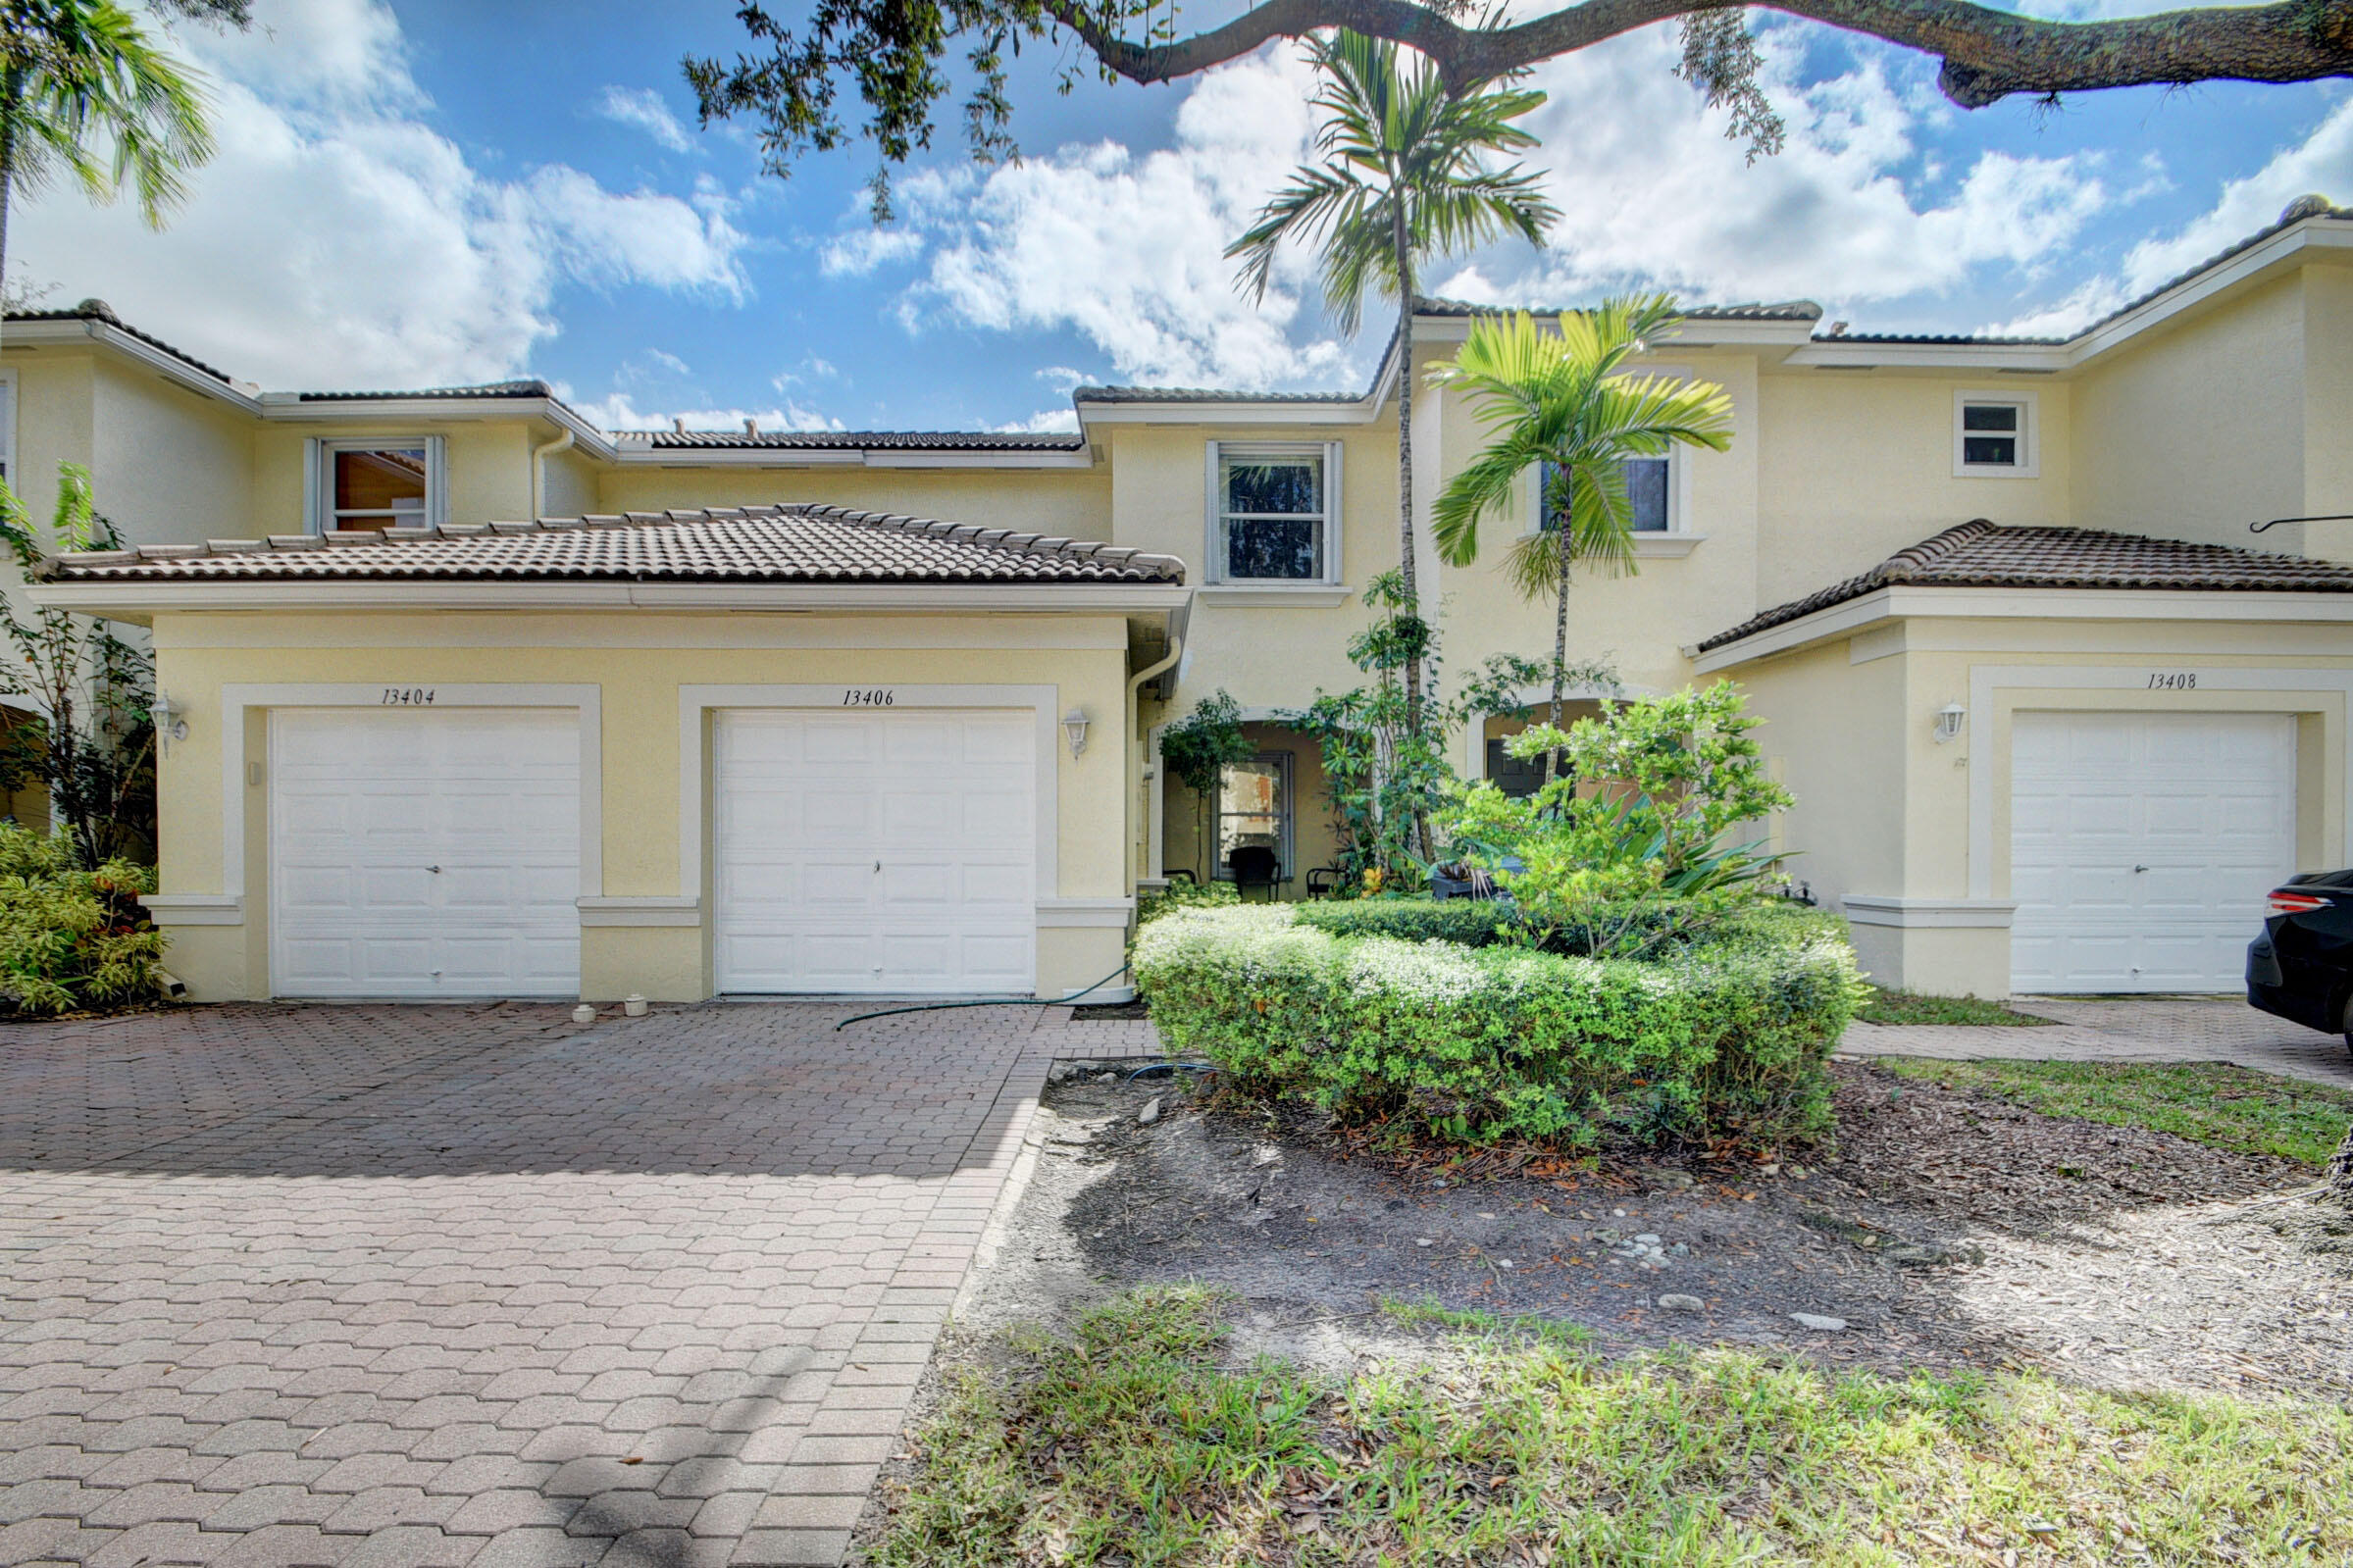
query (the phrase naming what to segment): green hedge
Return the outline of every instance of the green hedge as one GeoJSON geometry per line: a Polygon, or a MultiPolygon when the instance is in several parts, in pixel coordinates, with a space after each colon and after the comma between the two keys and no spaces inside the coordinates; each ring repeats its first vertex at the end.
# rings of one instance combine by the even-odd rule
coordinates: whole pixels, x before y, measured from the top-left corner
{"type": "Polygon", "coordinates": [[[0,994],[26,1015],[131,1006],[161,999],[164,983],[160,966],[167,939],[147,919],[138,897],[155,889],[153,871],[120,859],[93,872],[82,869],[67,836],[42,836],[15,824],[0,824],[0,994]]]}
{"type": "Polygon", "coordinates": [[[1443,1138],[1475,1142],[1519,1138],[1589,1147],[1613,1130],[1647,1138],[1734,1137],[1765,1144],[1822,1135],[1831,1125],[1825,1064],[1862,994],[1852,952],[1835,918],[1790,905],[1761,904],[1715,923],[1706,939],[1652,962],[1566,957],[1507,946],[1334,935],[1315,914],[1281,905],[1169,912],[1139,934],[1133,970],[1168,1047],[1216,1062],[1228,1087],[1260,1097],[1298,1095],[1346,1120],[1404,1118],[1443,1138]]]}
{"type": "MultiPolygon", "coordinates": [[[[1518,907],[1509,899],[1400,897],[1307,902],[1296,906],[1296,921],[1338,936],[1383,936],[1406,941],[1439,940],[1476,947],[1514,942],[1519,923],[1518,907]]],[[[1756,899],[1742,899],[1737,906],[1723,896],[1649,900],[1638,906],[1609,906],[1604,913],[1606,925],[1615,938],[1646,950],[1652,945],[1704,939],[1736,907],[1754,906],[1756,899]]],[[[1567,956],[1585,955],[1595,945],[1588,931],[1568,926],[1555,932],[1548,949],[1567,956]]]]}

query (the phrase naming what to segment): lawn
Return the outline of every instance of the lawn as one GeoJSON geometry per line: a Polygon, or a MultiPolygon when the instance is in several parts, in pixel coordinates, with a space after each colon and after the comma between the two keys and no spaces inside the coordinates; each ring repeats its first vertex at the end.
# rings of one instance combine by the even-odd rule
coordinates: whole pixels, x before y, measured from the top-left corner
{"type": "Polygon", "coordinates": [[[2037,1376],[1827,1375],[1796,1358],[1681,1351],[1611,1362],[1562,1338],[1501,1323],[1488,1332],[1449,1333],[1428,1367],[1323,1377],[1266,1359],[1239,1368],[1223,1356],[1225,1298],[1194,1289],[1161,1289],[1124,1294],[1085,1315],[1068,1339],[1016,1335],[1000,1371],[962,1370],[913,1441],[915,1466],[868,1561],[899,1565],[1099,1564],[1583,1564],[1593,1568],[2100,1562],[2318,1564],[2353,1560],[2353,1417],[2325,1401],[2105,1395],[2037,1376]]]}
{"type": "Polygon", "coordinates": [[[1857,1021],[1880,1025],[1958,1025],[2029,1027],[2051,1025],[2050,1020],[2015,1011],[2002,1004],[1969,996],[1958,997],[1938,996],[1874,986],[1871,999],[1856,1013],[1857,1021]]]}
{"type": "Polygon", "coordinates": [[[1904,1077],[2000,1096],[2047,1116],[2077,1118],[2111,1125],[2147,1127],[2223,1149],[2289,1158],[2317,1169],[2324,1167],[2353,1122],[2353,1092],[2217,1063],[2172,1064],[1982,1060],[1959,1061],[1886,1056],[1877,1065],[1904,1077]]]}

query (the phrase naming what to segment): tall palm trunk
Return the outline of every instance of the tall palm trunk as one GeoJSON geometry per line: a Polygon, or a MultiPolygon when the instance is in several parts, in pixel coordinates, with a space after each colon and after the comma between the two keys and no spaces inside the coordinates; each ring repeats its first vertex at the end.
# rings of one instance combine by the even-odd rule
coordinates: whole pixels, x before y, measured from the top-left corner
{"type": "MultiPolygon", "coordinates": [[[[1392,236],[1401,306],[1398,330],[1400,377],[1397,390],[1399,438],[1400,560],[1402,585],[1407,614],[1419,621],[1412,477],[1412,360],[1411,328],[1415,288],[1411,249],[1403,200],[1393,202],[1392,236]]],[[[1407,739],[1418,742],[1423,725],[1422,675],[1419,648],[1405,661],[1404,674],[1407,739]]],[[[1416,810],[1410,828],[1414,851],[1425,863],[1432,858],[1433,848],[1426,815],[1416,810]]]]}
{"type": "MultiPolygon", "coordinates": [[[[1560,526],[1554,660],[1551,681],[1549,723],[1556,731],[1560,729],[1563,714],[1566,639],[1573,555],[1570,545],[1568,515],[1564,512],[1560,526]]],[[[1560,753],[1556,746],[1547,750],[1543,783],[1550,785],[1555,777],[1560,753]]]]}
{"type": "Polygon", "coordinates": [[[21,65],[12,65],[0,72],[0,321],[4,321],[5,311],[8,214],[13,194],[13,174],[25,72],[21,65]]]}

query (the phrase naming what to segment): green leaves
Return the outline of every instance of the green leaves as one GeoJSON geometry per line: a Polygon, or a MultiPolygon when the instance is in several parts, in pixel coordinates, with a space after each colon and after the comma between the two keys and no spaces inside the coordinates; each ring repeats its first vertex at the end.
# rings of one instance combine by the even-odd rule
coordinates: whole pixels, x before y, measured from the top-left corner
{"type": "Polygon", "coordinates": [[[67,835],[43,836],[15,824],[0,824],[0,987],[23,1012],[42,1014],[153,1000],[163,995],[159,968],[167,938],[145,920],[136,898],[154,887],[153,871],[126,860],[111,860],[91,871],[80,867],[77,847],[67,835]]]}
{"type": "Polygon", "coordinates": [[[1490,155],[1537,147],[1537,138],[1514,123],[1546,101],[1543,92],[1508,85],[1524,73],[1452,91],[1420,55],[1406,69],[1397,45],[1343,28],[1306,37],[1303,46],[1324,80],[1311,105],[1322,117],[1316,142],[1323,162],[1295,170],[1292,180],[1263,206],[1253,227],[1227,248],[1226,257],[1243,261],[1237,285],[1252,298],[1263,298],[1278,251],[1291,242],[1316,246],[1326,302],[1346,333],[1356,331],[1367,292],[1408,304],[1416,257],[1460,253],[1512,233],[1539,245],[1560,212],[1541,192],[1541,173],[1516,165],[1489,168],[1490,155]]]}
{"type": "Polygon", "coordinates": [[[1560,578],[1560,556],[1616,571],[1631,566],[1633,523],[1624,492],[1623,466],[1628,459],[1662,457],[1676,444],[1726,450],[1734,429],[1730,397],[1715,383],[1633,375],[1626,366],[1671,329],[1677,315],[1671,296],[1658,294],[1614,298],[1591,311],[1562,313],[1555,330],[1543,329],[1526,311],[1474,319],[1462,350],[1427,373],[1431,384],[1462,391],[1489,432],[1489,442],[1443,490],[1433,506],[1433,531],[1442,558],[1458,568],[1476,562],[1480,522],[1509,505],[1522,474],[1552,464],[1557,488],[1542,499],[1547,515],[1565,515],[1568,527],[1540,530],[1514,547],[1513,578],[1528,598],[1552,590],[1560,578]]]}
{"type": "MultiPolygon", "coordinates": [[[[11,25],[0,29],[0,174],[14,187],[34,192],[63,177],[77,183],[95,200],[110,201],[128,184],[144,220],[155,227],[184,193],[184,174],[212,157],[214,145],[198,73],[156,45],[136,17],[107,0],[45,0],[37,6],[12,6],[11,25]]],[[[238,23],[241,7],[182,5],[182,11],[208,12],[238,23]]]]}

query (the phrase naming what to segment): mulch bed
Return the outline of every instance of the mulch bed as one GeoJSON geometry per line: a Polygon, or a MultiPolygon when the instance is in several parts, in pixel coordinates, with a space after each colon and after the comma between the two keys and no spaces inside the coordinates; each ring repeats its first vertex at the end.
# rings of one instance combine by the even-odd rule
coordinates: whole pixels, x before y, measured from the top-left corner
{"type": "Polygon", "coordinates": [[[1897,1078],[1867,1063],[1833,1063],[1841,1135],[1835,1149],[1730,1157],[1611,1150],[1590,1160],[1520,1148],[1461,1155],[1328,1126],[1306,1110],[1223,1105],[1191,1082],[1090,1073],[1049,1087],[1040,1132],[1045,1155],[981,1317],[1054,1320],[1067,1305],[1117,1288],[1188,1280],[1225,1287],[1243,1298],[1242,1329],[1282,1353],[1325,1354],[1355,1335],[1397,1335],[1373,1310],[1388,1299],[1582,1324],[1611,1352],[1710,1341],[1800,1351],[1827,1363],[1886,1371],[2032,1364],[2129,1387],[2353,1390],[2353,1337],[2313,1329],[2353,1300],[2345,1257],[2299,1244],[2275,1223],[2292,1209],[2266,1203],[2244,1214],[2219,1203],[2308,1187],[2312,1173],[2287,1161],[2223,1151],[2158,1133],[2046,1117],[1995,1098],[1897,1078]],[[1843,1319],[1844,1332],[1809,1332],[1791,1313],[1843,1319]],[[1162,1114],[1145,1126],[1138,1113],[1155,1098],[1162,1114]],[[1696,1312],[1662,1298],[1697,1297],[1696,1312]]]}

